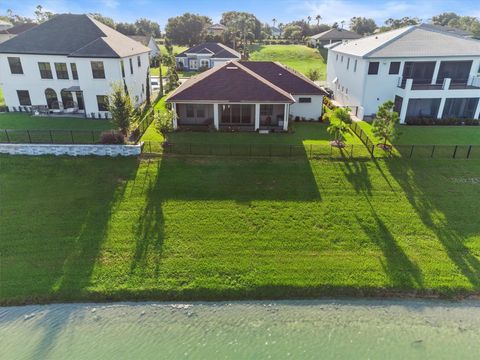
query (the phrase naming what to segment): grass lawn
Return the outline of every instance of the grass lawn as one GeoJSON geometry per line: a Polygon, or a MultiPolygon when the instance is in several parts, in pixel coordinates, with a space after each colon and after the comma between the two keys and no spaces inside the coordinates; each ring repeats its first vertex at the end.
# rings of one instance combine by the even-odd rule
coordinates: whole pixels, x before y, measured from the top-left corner
{"type": "MultiPolygon", "coordinates": [[[[190,71],[178,71],[177,69],[177,72],[180,78],[185,78],[193,76],[197,74],[198,74],[198,72],[190,71]]],[[[156,68],[151,68],[150,70],[150,74],[153,76],[159,76],[159,69],[158,67],[156,68]]],[[[162,76],[165,77],[168,69],[164,66],[162,66],[162,76]]]]}
{"type": "Polygon", "coordinates": [[[277,61],[294,69],[304,74],[310,69],[317,69],[321,72],[320,80],[326,80],[326,63],[317,49],[313,49],[303,45],[253,45],[250,50],[250,60],[271,61],[277,61]]]}
{"type": "Polygon", "coordinates": [[[395,142],[397,144],[426,144],[449,145],[475,145],[480,144],[480,126],[413,126],[404,125],[397,127],[400,135],[395,142]]]}
{"type": "Polygon", "coordinates": [[[55,301],[150,299],[169,300],[290,298],[295,297],[411,293],[448,295],[480,292],[480,224],[475,214],[480,198],[480,162],[455,160],[379,161],[324,161],[300,159],[182,158],[127,159],[28,157],[1,156],[0,229],[0,304],[55,301]]]}

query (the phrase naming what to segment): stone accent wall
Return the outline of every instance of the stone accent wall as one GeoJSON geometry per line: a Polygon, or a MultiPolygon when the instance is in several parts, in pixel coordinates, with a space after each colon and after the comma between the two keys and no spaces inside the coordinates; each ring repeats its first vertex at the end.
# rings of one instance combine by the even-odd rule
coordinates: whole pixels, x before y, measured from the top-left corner
{"type": "Polygon", "coordinates": [[[63,155],[70,156],[108,156],[112,157],[121,156],[137,156],[141,154],[142,144],[136,145],[85,145],[63,144],[0,144],[0,154],[21,155],[28,155],[32,156],[45,155],[52,155],[59,156],[63,155]]]}

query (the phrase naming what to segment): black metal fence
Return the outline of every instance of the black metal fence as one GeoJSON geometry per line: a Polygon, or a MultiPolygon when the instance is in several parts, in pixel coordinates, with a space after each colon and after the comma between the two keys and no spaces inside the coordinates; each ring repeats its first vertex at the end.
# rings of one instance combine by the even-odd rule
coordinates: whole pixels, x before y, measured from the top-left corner
{"type": "Polygon", "coordinates": [[[206,156],[232,156],[255,157],[293,157],[322,158],[355,159],[384,158],[425,159],[480,159],[480,145],[397,145],[390,151],[386,151],[373,145],[370,150],[363,144],[355,144],[340,148],[325,144],[290,145],[286,144],[216,144],[156,142],[152,141],[145,141],[143,148],[143,154],[163,154],[206,156]]]}
{"type": "Polygon", "coordinates": [[[155,114],[155,110],[153,106],[143,115],[143,119],[139,122],[136,128],[133,132],[135,136],[136,143],[138,143],[143,135],[151,124],[153,122],[155,114]]]}
{"type": "Polygon", "coordinates": [[[375,150],[375,145],[368,135],[366,133],[357,122],[352,122],[350,125],[351,130],[356,134],[363,143],[369,152],[373,155],[373,154],[375,150]]]}
{"type": "MultiPolygon", "coordinates": [[[[22,143],[37,144],[95,144],[101,142],[101,135],[110,131],[100,130],[29,130],[7,129],[0,129],[0,143],[14,143],[18,144],[22,143]]],[[[112,134],[116,134],[118,131],[111,130],[112,134]]]]}

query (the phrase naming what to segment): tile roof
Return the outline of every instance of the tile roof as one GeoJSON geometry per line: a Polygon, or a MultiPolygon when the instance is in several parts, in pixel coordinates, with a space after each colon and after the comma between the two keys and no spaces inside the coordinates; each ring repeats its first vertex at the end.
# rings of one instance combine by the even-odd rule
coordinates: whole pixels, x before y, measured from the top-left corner
{"type": "Polygon", "coordinates": [[[346,42],[329,45],[328,48],[340,53],[367,58],[392,57],[425,57],[454,56],[480,56],[480,41],[467,38],[437,27],[433,27],[429,25],[421,24],[393,30],[346,42]]]}
{"type": "Polygon", "coordinates": [[[210,58],[234,59],[240,59],[241,55],[236,51],[220,43],[207,42],[192,47],[189,49],[177,55],[176,57],[185,57],[189,54],[202,54],[209,53],[213,54],[210,58]]]}
{"type": "Polygon", "coordinates": [[[324,32],[314,35],[310,37],[312,39],[328,41],[340,41],[346,39],[358,39],[362,37],[362,36],[354,32],[343,29],[339,29],[333,28],[324,32]]]}
{"type": "Polygon", "coordinates": [[[170,102],[189,101],[230,102],[261,102],[284,103],[295,103],[292,95],[273,84],[245,66],[242,63],[234,61],[210,69],[187,81],[178,88],[166,100],[170,102]]]}
{"type": "Polygon", "coordinates": [[[27,54],[61,55],[77,57],[119,58],[149,52],[150,49],[98,21],[87,15],[65,14],[58,14],[48,21],[1,44],[0,45],[0,53],[27,54]]]}

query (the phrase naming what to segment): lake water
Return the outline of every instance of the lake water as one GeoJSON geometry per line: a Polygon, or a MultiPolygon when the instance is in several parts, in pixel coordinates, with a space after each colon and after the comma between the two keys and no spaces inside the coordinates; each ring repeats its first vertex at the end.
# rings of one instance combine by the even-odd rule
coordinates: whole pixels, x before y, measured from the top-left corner
{"type": "Polygon", "coordinates": [[[0,308],[0,359],[221,359],[442,359],[480,359],[480,303],[476,302],[385,301],[357,300],[326,301],[299,301],[172,304],[168,303],[82,304],[0,308]]]}

